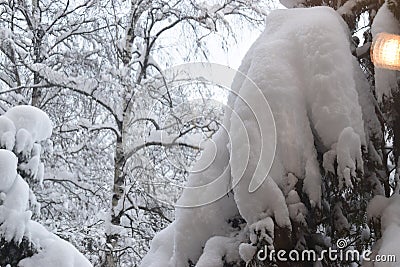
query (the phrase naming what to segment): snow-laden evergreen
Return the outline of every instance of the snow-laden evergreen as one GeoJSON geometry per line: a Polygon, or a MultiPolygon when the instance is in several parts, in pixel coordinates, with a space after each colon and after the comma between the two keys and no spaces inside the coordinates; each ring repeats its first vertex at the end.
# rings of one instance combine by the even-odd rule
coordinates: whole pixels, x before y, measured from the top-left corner
{"type": "MultiPolygon", "coordinates": [[[[278,235],[289,240],[292,232],[301,242],[303,233],[298,229],[308,224],[306,218],[309,211],[322,209],[322,182],[324,173],[337,173],[339,178],[338,189],[352,188],[363,171],[362,147],[369,147],[369,135],[373,130],[365,128],[363,114],[371,111],[360,108],[359,101],[369,102],[368,92],[359,97],[358,91],[363,79],[356,78],[360,70],[353,60],[350,50],[349,32],[344,21],[334,10],[326,7],[273,11],[267,18],[265,30],[251,48],[243,61],[239,71],[250,79],[238,75],[231,87],[247,102],[232,96],[229,102],[233,111],[226,111],[225,123],[228,133],[220,132],[214,137],[218,154],[210,167],[202,173],[191,175],[188,179],[188,186],[206,184],[218,178],[218,183],[200,193],[206,195],[211,191],[224,190],[232,186],[234,190],[221,199],[201,207],[191,208],[177,208],[175,221],[154,238],[151,249],[142,262],[142,267],[170,266],[223,266],[227,263],[249,262],[253,260],[256,251],[263,243],[270,248],[279,247],[284,248],[286,244],[277,244],[273,238],[278,235]],[[267,178],[255,192],[249,191],[254,172],[258,169],[268,172],[267,161],[259,161],[263,153],[274,153],[274,138],[271,127],[276,127],[276,152],[272,167],[267,178]],[[252,82],[258,86],[269,103],[275,121],[264,120],[264,124],[257,120],[257,114],[268,114],[252,82]],[[323,165],[318,160],[318,154],[323,156],[323,165]]],[[[343,216],[341,204],[334,205],[336,216],[337,228],[347,229],[349,225],[343,216]]],[[[185,189],[180,200],[189,203],[199,197],[185,189]]],[[[206,147],[198,164],[208,161],[209,154],[206,147]]]]}
{"type": "Polygon", "coordinates": [[[51,233],[38,223],[31,220],[32,214],[29,204],[35,204],[36,200],[25,179],[31,178],[41,180],[43,176],[43,165],[40,161],[41,147],[40,142],[50,137],[52,132],[52,124],[47,114],[37,108],[30,106],[17,106],[8,110],[4,115],[0,116],[0,137],[1,143],[0,158],[0,241],[2,249],[10,247],[12,243],[19,245],[23,242],[30,242],[30,247],[20,247],[20,252],[9,250],[7,255],[2,255],[1,264],[24,267],[52,267],[56,266],[65,267],[81,267],[92,266],[86,258],[75,249],[72,245],[51,233]],[[24,249],[33,251],[32,257],[24,257],[24,249]],[[9,256],[14,257],[7,262],[9,256]],[[19,174],[23,174],[24,178],[19,174]],[[15,253],[16,255],[9,255],[15,253]]]}

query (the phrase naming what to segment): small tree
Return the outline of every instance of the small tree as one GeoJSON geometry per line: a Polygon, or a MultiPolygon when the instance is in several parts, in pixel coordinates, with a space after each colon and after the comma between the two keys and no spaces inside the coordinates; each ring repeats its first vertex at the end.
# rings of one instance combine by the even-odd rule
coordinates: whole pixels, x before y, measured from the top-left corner
{"type": "Polygon", "coordinates": [[[22,266],[50,266],[56,261],[65,266],[91,266],[87,259],[82,256],[74,247],[46,230],[43,226],[31,220],[32,212],[29,206],[34,207],[38,203],[26,180],[32,179],[42,183],[44,168],[40,160],[41,152],[41,142],[49,138],[52,132],[51,121],[43,111],[31,106],[17,106],[7,111],[4,115],[0,116],[0,163],[1,169],[0,192],[1,196],[0,209],[0,262],[1,266],[9,266],[13,267],[22,266]],[[69,255],[69,260],[62,259],[63,255],[69,255]]]}

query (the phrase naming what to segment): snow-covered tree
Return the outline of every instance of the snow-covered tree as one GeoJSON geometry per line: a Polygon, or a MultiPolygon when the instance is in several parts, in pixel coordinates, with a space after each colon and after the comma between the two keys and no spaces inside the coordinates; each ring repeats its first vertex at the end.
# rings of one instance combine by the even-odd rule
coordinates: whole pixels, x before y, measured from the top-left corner
{"type": "MultiPolygon", "coordinates": [[[[269,258],[261,259],[257,256],[267,248],[286,251],[286,259],[290,251],[312,250],[318,253],[329,248],[360,251],[372,250],[373,255],[399,255],[398,243],[398,165],[399,159],[398,104],[398,71],[374,69],[368,54],[372,39],[379,31],[399,34],[398,5],[396,1],[350,1],[280,1],[286,6],[293,9],[274,11],[267,16],[266,28],[247,54],[232,85],[232,90],[241,97],[231,96],[229,103],[234,112],[226,111],[224,122],[227,132],[219,131],[213,139],[217,146],[217,154],[208,170],[189,176],[187,186],[178,202],[175,221],[153,238],[150,251],[143,260],[141,266],[205,266],[209,267],[238,266],[309,266],[313,260],[287,262],[269,258]],[[362,44],[356,35],[361,17],[368,23],[362,44]],[[263,104],[263,97],[268,101],[274,120],[265,115],[268,111],[263,104]],[[266,177],[254,191],[254,181],[261,170],[261,177],[266,177]],[[228,193],[216,201],[215,192],[228,193]],[[271,167],[267,159],[270,154],[275,155],[271,167]],[[320,5],[333,7],[300,8],[320,5]],[[211,203],[199,202],[208,198],[211,203]],[[271,129],[276,127],[276,137],[271,129]],[[272,144],[276,138],[276,149],[272,144]]],[[[343,258],[335,261],[327,257],[312,263],[316,266],[395,266],[390,263],[370,262],[355,258],[343,258]]],[[[197,164],[201,165],[209,160],[210,154],[206,149],[197,164]]]]}
{"type": "MultiPolygon", "coordinates": [[[[92,266],[87,259],[70,244],[47,230],[40,224],[31,220],[32,210],[38,204],[34,194],[30,189],[26,179],[34,179],[42,183],[44,168],[40,158],[42,153],[41,143],[50,137],[52,132],[52,125],[50,119],[43,111],[31,106],[17,106],[8,110],[4,115],[0,116],[0,168],[0,193],[1,197],[0,204],[0,265],[13,267],[46,266],[66,266],[74,267],[92,266]]],[[[38,212],[37,208],[34,212],[38,212]]]]}

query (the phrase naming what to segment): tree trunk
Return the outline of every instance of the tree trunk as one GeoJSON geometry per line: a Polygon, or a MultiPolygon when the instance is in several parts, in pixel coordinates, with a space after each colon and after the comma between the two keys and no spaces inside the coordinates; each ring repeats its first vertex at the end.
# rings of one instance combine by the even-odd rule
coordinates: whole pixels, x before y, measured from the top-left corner
{"type": "MultiPolygon", "coordinates": [[[[34,36],[32,42],[33,42],[34,56],[34,63],[39,63],[43,62],[43,59],[41,55],[42,43],[45,33],[40,24],[39,8],[39,4],[37,0],[32,0],[32,16],[36,21],[36,25],[31,26],[34,27],[38,27],[33,29],[34,36]]],[[[33,89],[32,87],[32,96],[31,105],[40,108],[41,94],[41,93],[40,89],[34,87],[33,89]]],[[[41,80],[40,76],[38,72],[34,72],[34,85],[35,85],[39,84],[41,80]]]]}
{"type": "Polygon", "coordinates": [[[121,222],[121,218],[123,215],[123,207],[121,201],[123,199],[125,192],[125,178],[126,176],[124,170],[125,160],[124,135],[123,127],[124,129],[124,122],[117,122],[119,131],[120,129],[121,136],[117,136],[116,143],[114,158],[114,176],[112,197],[111,210],[111,222],[107,230],[106,235],[107,248],[106,252],[106,256],[104,266],[111,267],[117,266],[117,261],[115,253],[114,255],[114,250],[117,246],[118,242],[120,238],[119,234],[112,230],[114,226],[119,227],[121,222]]]}

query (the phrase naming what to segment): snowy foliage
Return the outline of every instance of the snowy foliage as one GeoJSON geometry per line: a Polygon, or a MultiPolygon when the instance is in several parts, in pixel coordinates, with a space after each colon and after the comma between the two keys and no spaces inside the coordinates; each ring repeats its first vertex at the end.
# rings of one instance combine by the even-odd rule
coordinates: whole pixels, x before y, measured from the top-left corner
{"type": "MultiPolygon", "coordinates": [[[[185,209],[177,208],[176,221],[155,238],[151,250],[143,260],[142,267],[158,266],[163,262],[168,262],[170,266],[188,266],[189,261],[198,266],[223,266],[229,262],[239,264],[238,253],[246,262],[253,261],[254,247],[259,248],[264,244],[272,248],[281,246],[274,238],[279,234],[287,233],[288,243],[292,234],[301,240],[302,230],[310,222],[308,208],[322,210],[323,175],[318,160],[318,154],[324,156],[323,164],[326,172],[338,173],[338,190],[353,188],[353,184],[363,172],[362,146],[366,146],[366,136],[361,106],[354,77],[358,70],[352,59],[347,28],[340,16],[331,9],[319,7],[311,9],[276,10],[268,16],[265,30],[249,51],[242,64],[240,71],[249,77],[261,90],[271,107],[277,131],[277,150],[269,176],[255,192],[249,192],[249,184],[255,169],[266,162],[258,162],[262,139],[272,141],[268,128],[272,125],[271,121],[265,125],[261,125],[261,132],[257,132],[257,120],[251,114],[262,114],[260,100],[250,82],[237,79],[231,87],[248,102],[244,104],[239,98],[231,100],[234,112],[239,115],[225,118],[230,128],[229,134],[218,133],[214,140],[220,150],[209,168],[200,174],[190,176],[188,184],[205,184],[217,178],[226,181],[218,183],[219,190],[224,190],[233,181],[233,192],[217,201],[199,208],[185,209]],[[239,170],[248,149],[246,139],[250,140],[250,157],[244,173],[239,170]],[[247,223],[246,227],[230,227],[225,224],[237,218],[247,223]],[[246,129],[242,131],[240,124],[245,125],[246,129]],[[287,36],[291,36],[291,41],[287,42],[287,36]],[[232,146],[229,152],[225,149],[232,146]]],[[[341,204],[337,203],[333,209],[337,219],[337,232],[350,227],[343,215],[341,204]]],[[[191,203],[187,198],[195,199],[197,196],[185,191],[179,201],[191,203]]],[[[208,159],[207,147],[198,164],[208,159]]],[[[262,148],[268,151],[271,146],[262,148]]]]}
{"type": "MultiPolygon", "coordinates": [[[[0,204],[0,235],[2,242],[1,246],[6,247],[13,243],[21,244],[24,238],[30,241],[36,252],[31,258],[23,258],[18,264],[18,266],[32,267],[37,266],[56,266],[75,267],[92,266],[86,258],[67,242],[55,235],[51,233],[38,223],[31,220],[32,212],[29,208],[29,202],[35,201],[34,196],[30,194],[29,185],[20,174],[29,174],[24,178],[42,179],[42,177],[38,177],[41,151],[40,142],[50,137],[52,132],[52,125],[50,120],[46,113],[32,106],[17,106],[10,109],[0,118],[3,123],[0,127],[2,135],[2,139],[8,138],[7,142],[1,144],[4,149],[0,149],[0,185],[1,183],[0,191],[2,198],[0,204]]],[[[5,265],[9,264],[16,264],[13,262],[3,262],[4,258],[0,263],[5,265]]]]}
{"type": "MultiPolygon", "coordinates": [[[[199,192],[186,188],[178,202],[175,221],[154,238],[151,249],[142,262],[143,267],[164,265],[167,261],[169,266],[253,266],[270,266],[273,262],[259,262],[255,253],[266,246],[270,249],[295,249],[300,251],[307,248],[316,251],[332,246],[338,238],[349,239],[360,252],[375,242],[373,255],[398,255],[398,250],[395,246],[398,208],[394,204],[396,196],[390,201],[381,195],[388,194],[388,184],[380,181],[389,180],[384,161],[386,154],[381,119],[376,100],[366,76],[368,69],[352,56],[350,33],[347,25],[339,14],[345,17],[357,6],[349,1],[338,12],[326,7],[273,11],[267,18],[265,30],[248,52],[239,70],[260,88],[264,97],[268,100],[274,120],[264,123],[256,117],[258,113],[268,118],[268,109],[262,106],[262,98],[257,93],[257,88],[239,73],[231,87],[240,97],[231,96],[229,103],[233,111],[227,109],[224,124],[229,132],[220,131],[212,138],[217,147],[217,154],[209,168],[203,172],[189,176],[187,186],[204,185],[214,182],[212,187],[199,192]],[[178,207],[183,203],[195,203],[206,196],[213,197],[227,188],[234,188],[221,199],[200,207],[186,208],[178,207]],[[275,157],[270,171],[265,160],[259,160],[263,153],[274,153],[273,146],[262,144],[273,142],[274,137],[272,129],[275,125],[277,134],[275,157]],[[251,192],[251,181],[258,168],[267,172],[268,176],[257,190],[251,192]],[[372,199],[368,211],[372,220],[366,220],[367,204],[372,199]],[[382,222],[382,229],[374,226],[382,222]],[[378,241],[381,230],[383,238],[378,241]],[[374,227],[372,235],[369,225],[374,227]]],[[[208,161],[211,153],[206,148],[197,164],[201,165],[208,161]]],[[[382,23],[382,14],[385,10],[385,4],[377,14],[377,24],[382,23]]],[[[331,266],[329,261],[323,260],[317,264],[331,266]]],[[[295,6],[301,4],[287,1],[287,5],[295,6]]],[[[347,266],[348,262],[342,262],[338,266],[347,266]]]]}

